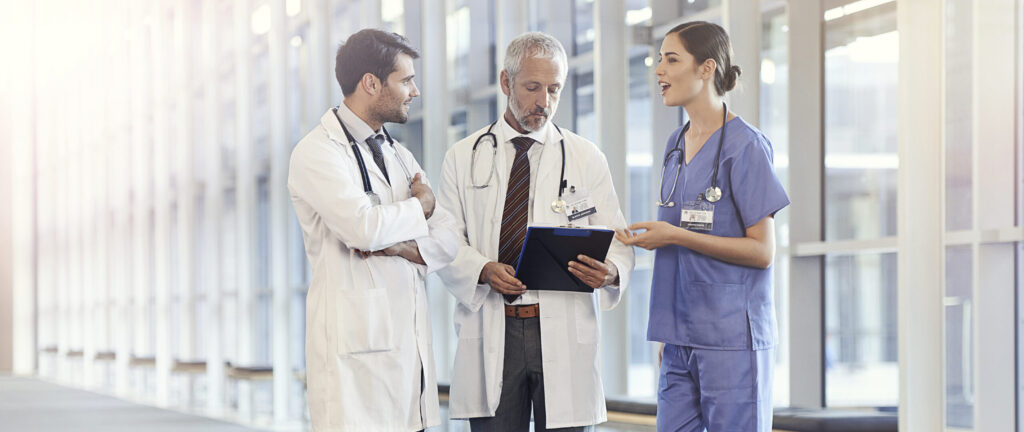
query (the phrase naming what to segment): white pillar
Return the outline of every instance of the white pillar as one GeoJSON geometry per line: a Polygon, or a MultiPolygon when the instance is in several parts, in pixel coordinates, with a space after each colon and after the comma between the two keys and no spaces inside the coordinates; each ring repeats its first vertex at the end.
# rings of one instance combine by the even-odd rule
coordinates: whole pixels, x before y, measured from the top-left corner
{"type": "Polygon", "coordinates": [[[723,0],[723,21],[728,32],[733,50],[732,64],[737,65],[741,68],[742,74],[735,89],[727,94],[728,98],[729,109],[742,117],[747,122],[756,127],[759,125],[761,36],[762,30],[760,0],[723,0]]]}
{"type": "MultiPolygon", "coordinates": [[[[626,5],[624,0],[605,0],[594,4],[595,39],[593,51],[594,55],[594,99],[596,122],[598,126],[596,143],[606,155],[612,177],[612,182],[619,199],[619,205],[625,212],[627,203],[625,197],[628,192],[628,169],[626,159],[628,84],[628,60],[626,26],[625,20],[626,5]]],[[[627,373],[629,365],[628,348],[628,296],[625,296],[615,309],[602,313],[602,337],[601,344],[603,377],[606,393],[613,395],[625,395],[628,390],[627,373]]]]}
{"type": "MultiPolygon", "coordinates": [[[[115,225],[113,241],[113,251],[116,262],[131,263],[131,213],[133,208],[130,204],[132,171],[131,166],[132,159],[130,154],[132,135],[123,133],[114,135],[115,150],[113,163],[115,184],[113,204],[115,209],[115,225]]],[[[115,299],[115,307],[114,320],[120,324],[115,327],[115,393],[122,396],[129,395],[130,370],[129,365],[132,348],[132,306],[130,302],[131,265],[120,265],[113,268],[113,287],[115,299]]],[[[131,126],[134,119],[129,102],[131,98],[131,87],[134,75],[130,55],[119,55],[115,64],[116,77],[127,84],[116,89],[118,97],[118,106],[115,112],[118,119],[117,126],[123,131],[132,130],[131,126]]],[[[118,22],[128,29],[127,39],[118,43],[121,52],[129,52],[135,46],[131,39],[139,37],[130,24],[135,17],[127,3],[121,3],[127,11],[122,13],[118,22]]]]}
{"type": "MultiPolygon", "coordinates": [[[[130,253],[133,258],[132,263],[132,344],[131,353],[136,356],[147,356],[152,354],[147,333],[149,318],[146,309],[149,280],[149,263],[147,258],[152,251],[147,239],[149,234],[149,205],[152,201],[152,190],[149,186],[148,180],[151,173],[149,155],[152,149],[148,146],[151,128],[146,112],[153,105],[146,88],[149,83],[146,56],[148,48],[144,43],[150,32],[147,25],[148,9],[146,5],[139,5],[133,20],[134,26],[130,52],[133,78],[131,82],[132,94],[132,140],[130,144],[130,150],[132,157],[132,212],[131,237],[132,245],[130,253]]],[[[143,373],[132,371],[136,376],[134,392],[137,397],[145,397],[145,383],[140,379],[143,373]]]]}
{"type": "Polygon", "coordinates": [[[328,0],[306,0],[307,15],[309,19],[310,27],[306,43],[309,48],[309,101],[308,106],[312,117],[304,120],[316,125],[320,117],[331,105],[331,92],[337,85],[334,72],[335,60],[335,50],[340,41],[330,41],[330,9],[328,0]]]}
{"type": "MultiPolygon", "coordinates": [[[[823,7],[820,3],[790,0],[787,6],[789,15],[789,128],[791,147],[801,149],[790,153],[790,181],[789,192],[792,203],[788,210],[791,220],[789,245],[822,241],[824,234],[822,223],[823,215],[824,106],[823,101],[824,82],[823,75],[823,7]]],[[[813,408],[823,407],[825,403],[823,309],[824,259],[821,255],[809,256],[790,255],[790,276],[789,339],[790,377],[790,403],[792,407],[813,408]]]]}
{"type": "MultiPolygon", "coordinates": [[[[360,28],[350,32],[353,33],[364,28],[380,28],[382,23],[381,12],[381,0],[354,0],[359,2],[359,11],[360,17],[359,24],[360,28]]],[[[435,7],[439,7],[439,5],[431,5],[435,7]]]]}
{"type": "MultiPolygon", "coordinates": [[[[975,228],[983,232],[1015,227],[1016,207],[1022,193],[1015,186],[1016,161],[1010,157],[1018,147],[1015,128],[1021,117],[1020,107],[1015,106],[1017,95],[1012,91],[1016,69],[1016,53],[1012,39],[1017,26],[1024,24],[1014,18],[1015,0],[987,0],[973,3],[973,83],[974,89],[973,120],[973,209],[975,228]]],[[[1016,273],[1022,271],[1014,263],[1016,246],[1011,242],[977,244],[974,249],[974,264],[973,297],[978,313],[974,317],[973,340],[977,341],[974,347],[975,401],[974,429],[978,431],[1013,430],[1016,421],[1015,402],[1016,386],[1012,378],[1016,372],[1015,343],[1015,301],[1016,273]]]]}
{"type": "MultiPolygon", "coordinates": [[[[0,183],[10,193],[0,192],[10,203],[10,236],[0,241],[0,245],[10,245],[9,255],[4,250],[0,254],[10,257],[10,273],[0,272],[4,279],[0,281],[0,304],[9,305],[10,311],[0,309],[0,316],[10,316],[10,363],[6,364],[7,355],[0,359],[0,371],[10,371],[17,375],[27,375],[36,372],[36,255],[38,251],[36,240],[36,193],[35,150],[37,146],[33,131],[36,114],[36,102],[32,96],[35,79],[32,51],[35,41],[31,39],[26,43],[20,38],[31,34],[35,17],[30,3],[13,3],[1,30],[6,47],[14,63],[29,66],[15,69],[15,74],[2,92],[5,100],[11,101],[10,107],[20,107],[4,113],[0,120],[0,129],[9,132],[2,139],[9,151],[0,158],[8,163],[1,169],[9,174],[0,183]],[[2,287],[8,283],[8,273],[10,286],[9,298],[2,287]]],[[[0,229],[0,237],[4,236],[8,226],[4,224],[0,229]]],[[[0,268],[8,260],[0,258],[0,268]]],[[[7,329],[6,325],[0,323],[0,329],[7,329]]]]}
{"type": "Polygon", "coordinates": [[[221,217],[223,210],[223,193],[220,134],[219,74],[217,68],[220,57],[217,48],[217,4],[213,2],[204,2],[201,7],[202,38],[200,50],[201,56],[201,79],[203,83],[203,106],[204,120],[201,126],[203,131],[201,145],[204,156],[204,203],[202,241],[204,245],[200,265],[200,283],[206,294],[205,328],[203,332],[206,344],[207,406],[210,413],[216,415],[222,412],[224,403],[225,369],[222,342],[223,325],[222,318],[222,286],[220,244],[221,217]]]}
{"type": "MultiPolygon", "coordinates": [[[[518,0],[494,0],[496,9],[494,14],[496,30],[496,51],[495,55],[498,73],[504,69],[504,61],[506,48],[513,39],[528,30],[528,8],[529,2],[518,0]]],[[[505,111],[507,103],[507,97],[499,93],[497,100],[497,112],[499,119],[505,111]]],[[[432,112],[425,109],[424,112],[432,112]]]]}
{"type": "Polygon", "coordinates": [[[441,166],[445,152],[449,143],[447,132],[450,121],[451,96],[448,92],[447,77],[448,69],[446,31],[447,8],[442,4],[423,7],[421,11],[422,54],[421,58],[423,71],[419,72],[422,77],[422,88],[425,89],[422,97],[422,113],[430,113],[424,117],[422,142],[423,146],[423,158],[420,162],[429,177],[436,184],[440,183],[441,166]]]}
{"type": "Polygon", "coordinates": [[[291,204],[287,189],[287,174],[289,150],[293,146],[288,141],[288,97],[286,90],[288,79],[288,49],[289,35],[284,0],[270,0],[271,24],[268,36],[269,63],[270,161],[270,274],[272,290],[273,332],[272,337],[273,357],[273,368],[274,420],[279,423],[286,421],[291,373],[289,350],[289,291],[287,273],[288,230],[290,223],[287,210],[291,204]]]}
{"type": "Polygon", "coordinates": [[[175,137],[174,155],[177,190],[177,266],[174,270],[178,275],[179,309],[179,335],[178,342],[180,359],[195,360],[195,297],[194,246],[195,231],[194,227],[195,213],[195,175],[193,163],[193,124],[192,117],[194,109],[192,95],[193,78],[190,73],[189,60],[189,26],[192,8],[189,0],[178,0],[176,4],[174,27],[174,81],[176,90],[175,137]]]}
{"type": "MultiPolygon", "coordinates": [[[[943,359],[943,272],[935,270],[943,268],[942,230],[943,208],[941,204],[942,162],[939,145],[942,141],[942,116],[942,44],[943,8],[928,0],[904,0],[897,9],[897,27],[900,33],[899,90],[899,153],[900,167],[898,177],[898,288],[899,392],[900,396],[899,429],[913,431],[936,431],[943,429],[944,398],[943,359]]],[[[802,370],[795,365],[797,357],[793,355],[794,371],[802,370]]],[[[800,57],[791,51],[791,60],[800,57]]],[[[796,276],[798,269],[794,268],[791,274],[796,276]]],[[[791,107],[797,100],[791,97],[791,107]]],[[[793,185],[801,183],[794,178],[793,185]]]]}
{"type": "MultiPolygon", "coordinates": [[[[234,30],[235,93],[236,191],[237,255],[236,259],[238,278],[236,303],[236,363],[250,365],[254,360],[254,338],[252,323],[255,311],[252,294],[256,291],[253,272],[257,257],[253,239],[256,235],[254,230],[256,210],[256,179],[252,158],[254,151],[251,134],[251,99],[252,86],[249,66],[251,58],[252,38],[250,19],[253,4],[248,0],[234,1],[234,30]]],[[[239,406],[241,411],[248,410],[251,391],[249,384],[239,382],[239,406]]]]}
{"type": "Polygon", "coordinates": [[[170,197],[169,165],[170,161],[170,129],[167,118],[172,114],[168,110],[169,90],[167,69],[170,65],[166,39],[169,32],[164,3],[160,2],[156,6],[151,43],[153,71],[152,80],[154,88],[153,119],[153,171],[148,174],[154,178],[154,242],[153,246],[154,266],[155,315],[149,318],[155,320],[155,337],[156,401],[158,405],[165,406],[169,404],[170,380],[172,363],[171,350],[170,307],[170,207],[169,203],[170,197]]]}

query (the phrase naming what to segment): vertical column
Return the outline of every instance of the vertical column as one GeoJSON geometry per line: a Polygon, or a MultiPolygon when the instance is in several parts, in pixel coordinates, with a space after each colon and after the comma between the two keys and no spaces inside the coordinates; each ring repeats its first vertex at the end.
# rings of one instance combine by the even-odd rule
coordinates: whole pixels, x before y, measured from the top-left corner
{"type": "MultiPolygon", "coordinates": [[[[788,4],[790,33],[789,42],[790,61],[789,74],[789,124],[791,147],[803,149],[790,154],[790,184],[789,191],[792,203],[789,212],[791,220],[790,244],[795,246],[807,242],[817,242],[823,240],[823,165],[824,155],[823,108],[823,32],[822,28],[823,6],[818,2],[804,2],[791,0],[788,4]]],[[[790,373],[791,406],[807,408],[824,407],[824,335],[823,310],[824,260],[822,256],[801,256],[791,255],[789,320],[791,324],[789,355],[792,370],[801,373],[790,373]]]]}
{"type": "MultiPolygon", "coordinates": [[[[568,74],[559,101],[559,107],[551,121],[560,126],[571,127],[574,123],[576,107],[576,96],[573,84],[573,71],[567,71],[568,74]]],[[[574,18],[574,11],[573,2],[546,2],[546,9],[537,12],[545,14],[549,23],[572,23],[574,18]]],[[[574,29],[572,25],[549,25],[545,31],[560,41],[566,51],[569,58],[575,57],[573,51],[574,42],[574,29]]],[[[497,71],[501,70],[502,66],[500,64],[497,71]]],[[[500,47],[503,53],[505,47],[500,47]]],[[[503,100],[505,95],[499,95],[503,100]]]]}
{"type": "MultiPolygon", "coordinates": [[[[474,60],[468,62],[469,74],[469,88],[474,90],[470,91],[470,100],[467,107],[467,130],[471,132],[484,125],[494,121],[495,119],[490,118],[489,99],[476,99],[483,89],[494,88],[491,83],[492,71],[500,72],[501,64],[495,70],[490,62],[491,55],[490,36],[492,25],[489,21],[492,14],[493,3],[484,1],[473,3],[469,9],[470,17],[470,47],[469,58],[474,60]]],[[[499,92],[499,98],[504,97],[499,92]]]]}
{"type": "Polygon", "coordinates": [[[724,0],[723,5],[723,20],[725,24],[725,28],[729,34],[733,50],[732,63],[741,67],[742,74],[736,88],[728,94],[728,101],[730,109],[742,117],[749,123],[755,126],[759,126],[760,66],[761,34],[761,12],[759,0],[724,0]]]}
{"type": "MultiPolygon", "coordinates": [[[[359,25],[362,26],[358,29],[354,29],[349,33],[354,33],[363,28],[380,28],[382,23],[381,12],[381,0],[354,0],[358,2],[359,12],[360,16],[359,25]]],[[[436,5],[431,5],[431,7],[443,9],[443,6],[436,5]]]]}
{"type": "MultiPolygon", "coordinates": [[[[130,374],[129,365],[132,343],[132,315],[130,299],[131,266],[122,264],[111,268],[114,272],[115,312],[114,316],[119,325],[115,327],[115,393],[124,397],[129,394],[130,374]]],[[[116,151],[114,176],[116,180],[115,219],[114,254],[119,263],[130,262],[130,247],[132,199],[131,188],[131,133],[115,134],[116,151]]],[[[131,107],[133,76],[131,57],[127,54],[119,55],[115,64],[118,78],[127,85],[121,86],[116,90],[119,97],[119,105],[116,111],[119,127],[124,127],[123,132],[133,131],[131,107]]],[[[134,38],[138,37],[130,25],[134,18],[133,9],[124,1],[120,3],[123,8],[118,21],[127,31],[126,40],[119,43],[121,52],[128,53],[134,49],[134,38]]]]}
{"type": "MultiPolygon", "coordinates": [[[[519,0],[494,0],[496,9],[494,16],[496,28],[496,56],[497,69],[499,73],[504,68],[505,52],[508,45],[513,39],[528,30],[528,2],[519,0]]],[[[499,119],[504,112],[507,104],[507,97],[499,93],[497,100],[497,111],[499,119]]]]}
{"type": "MultiPolygon", "coordinates": [[[[102,145],[100,127],[102,120],[99,115],[102,109],[97,109],[80,117],[81,128],[79,134],[81,141],[75,151],[77,155],[72,162],[76,169],[77,177],[76,181],[78,206],[76,225],[78,249],[78,293],[76,325],[79,348],[82,352],[79,384],[84,387],[92,387],[97,380],[93,357],[96,351],[95,344],[99,334],[92,308],[97,302],[96,294],[98,286],[95,282],[97,249],[96,249],[94,225],[98,218],[97,193],[100,186],[95,168],[102,151],[102,145]],[[87,324],[91,331],[84,331],[87,324]]],[[[81,102],[78,106],[83,107],[92,105],[101,108],[102,98],[96,91],[96,86],[83,86],[79,89],[81,96],[81,102]]],[[[101,75],[101,65],[94,63],[87,66],[86,73],[82,74],[83,82],[97,82],[101,75]]],[[[86,33],[92,33],[94,43],[89,45],[83,52],[101,52],[98,40],[100,31],[98,27],[90,27],[86,33]]],[[[85,22],[94,22],[95,11],[89,11],[80,15],[85,22]]]]}
{"type": "Polygon", "coordinates": [[[328,0],[306,0],[306,6],[310,28],[308,37],[310,74],[309,81],[309,106],[311,114],[311,118],[303,120],[310,122],[309,124],[317,124],[321,114],[331,106],[331,90],[337,86],[334,74],[335,45],[341,42],[330,40],[330,8],[328,0]]]}
{"type": "MultiPolygon", "coordinates": [[[[609,164],[614,188],[618,195],[620,208],[626,209],[625,195],[628,191],[626,157],[626,110],[628,94],[628,59],[625,17],[626,5],[624,0],[606,0],[594,3],[595,40],[594,45],[594,102],[598,131],[597,144],[604,152],[609,164]]],[[[613,310],[602,313],[602,337],[601,344],[604,385],[608,394],[626,394],[628,389],[627,375],[628,365],[628,350],[621,347],[628,346],[628,297],[624,296],[618,306],[613,310]]]]}
{"type": "MultiPolygon", "coordinates": [[[[237,251],[240,256],[236,258],[238,277],[237,298],[236,363],[250,365],[254,359],[254,335],[252,327],[254,312],[253,294],[255,290],[253,279],[253,266],[256,261],[255,248],[253,244],[256,195],[251,130],[251,94],[252,90],[250,70],[252,35],[250,28],[250,17],[253,2],[247,0],[234,1],[234,30],[235,93],[236,185],[237,251]]],[[[248,402],[251,398],[251,388],[248,382],[239,382],[239,406],[243,411],[248,409],[248,402]]]]}
{"type": "MultiPolygon", "coordinates": [[[[1015,128],[1021,114],[1016,109],[1016,93],[1010,90],[1015,79],[1016,53],[1012,39],[1017,23],[1013,13],[1016,5],[1014,0],[974,1],[973,75],[973,153],[973,219],[981,233],[1015,226],[1017,198],[1022,193],[1015,188],[1016,161],[1010,157],[1016,151],[1015,128]]],[[[984,312],[975,315],[973,360],[975,377],[975,431],[1012,430],[1015,424],[1015,382],[1007,377],[1015,376],[1016,368],[1014,339],[1016,274],[1015,263],[1015,243],[984,243],[974,246],[974,266],[973,297],[978,310],[984,312]]]]}
{"type": "Polygon", "coordinates": [[[423,123],[423,160],[420,161],[429,178],[436,180],[440,179],[441,167],[448,142],[447,130],[450,122],[449,110],[451,105],[447,81],[447,53],[446,34],[447,2],[440,2],[441,4],[422,8],[422,77],[422,88],[426,90],[422,97],[422,113],[430,113],[423,123]]]}
{"type": "MultiPolygon", "coordinates": [[[[17,253],[14,244],[13,215],[17,207],[8,205],[0,209],[0,373],[8,373],[12,370],[14,353],[13,345],[14,331],[13,315],[16,310],[13,303],[14,291],[13,262],[17,253]]],[[[6,104],[0,110],[0,174],[0,200],[11,202],[14,192],[15,171],[14,148],[35,143],[15,141],[20,129],[13,123],[18,114],[6,104]]],[[[23,9],[16,6],[14,10],[8,9],[6,16],[0,18],[0,48],[3,52],[11,54],[10,38],[16,36],[11,32],[18,28],[14,17],[20,16],[23,9]]],[[[6,101],[18,101],[14,93],[15,89],[8,80],[18,80],[22,77],[10,77],[0,84],[0,96],[6,101]]],[[[22,53],[17,52],[12,60],[17,64],[23,64],[22,53]]]]}
{"type": "MultiPolygon", "coordinates": [[[[178,342],[180,359],[190,361],[195,360],[196,353],[195,338],[196,330],[195,301],[196,279],[194,269],[195,208],[195,175],[193,163],[193,127],[192,114],[194,109],[192,97],[193,91],[193,80],[190,73],[189,39],[190,35],[186,28],[195,15],[190,0],[178,0],[175,5],[174,36],[174,81],[176,89],[175,136],[174,156],[177,185],[177,265],[179,301],[178,305],[179,317],[178,342]]],[[[191,401],[191,390],[186,400],[191,401]]]]}
{"type": "Polygon", "coordinates": [[[287,79],[288,26],[284,0],[270,0],[271,24],[268,36],[269,62],[270,162],[270,276],[272,289],[273,331],[272,339],[273,355],[274,420],[279,423],[286,421],[291,375],[289,347],[289,310],[287,276],[288,229],[289,225],[288,212],[289,201],[287,190],[288,151],[291,147],[287,133],[288,122],[286,85],[287,79]]]}
{"type": "MultiPolygon", "coordinates": [[[[132,306],[133,310],[132,325],[132,354],[138,356],[149,354],[147,335],[145,330],[148,326],[146,310],[148,275],[148,263],[146,257],[151,251],[146,240],[148,233],[148,203],[151,192],[146,186],[146,179],[151,170],[147,167],[148,119],[145,112],[151,104],[146,89],[148,82],[146,78],[145,43],[149,34],[145,19],[148,14],[143,5],[133,6],[139,10],[132,21],[136,27],[133,31],[134,35],[131,41],[132,85],[132,141],[130,145],[132,152],[132,211],[131,249],[132,263],[132,306]]],[[[133,370],[135,396],[143,396],[145,392],[143,373],[133,370]]]]}
{"type": "Polygon", "coordinates": [[[222,346],[222,286],[220,244],[221,217],[223,205],[223,191],[219,119],[219,82],[217,70],[218,56],[217,43],[216,2],[203,2],[201,12],[201,70],[203,86],[203,109],[205,120],[201,126],[205,159],[204,168],[204,190],[203,239],[203,258],[200,264],[201,285],[206,293],[206,314],[204,334],[206,343],[207,400],[208,410],[215,415],[222,412],[224,403],[225,361],[222,346]]]}
{"type": "MultiPolygon", "coordinates": [[[[935,72],[942,70],[942,9],[930,1],[905,0],[897,10],[897,24],[900,34],[899,89],[899,151],[900,167],[898,177],[898,293],[899,387],[900,399],[899,430],[942,430],[944,416],[935,414],[944,412],[943,362],[935,360],[942,358],[943,316],[942,271],[935,271],[943,268],[941,188],[935,186],[943,184],[941,151],[937,151],[936,143],[942,143],[941,129],[934,126],[942,123],[942,92],[941,74],[935,72]]],[[[802,370],[796,365],[797,357],[793,356],[793,370],[802,370]]],[[[797,100],[791,96],[791,106],[798,106],[797,100]]],[[[791,61],[800,57],[792,52],[791,61]]],[[[791,185],[803,183],[795,178],[791,185]]],[[[791,134],[800,128],[791,126],[791,134]]],[[[792,275],[797,275],[799,270],[794,267],[792,275]]],[[[791,33],[791,40],[797,39],[797,35],[791,33]]],[[[792,226],[800,226],[794,218],[792,226]]]]}
{"type": "Polygon", "coordinates": [[[167,15],[164,1],[156,4],[153,20],[153,35],[150,48],[153,53],[153,72],[152,76],[154,88],[153,143],[154,164],[152,174],[154,178],[154,267],[155,315],[156,325],[155,340],[156,400],[158,405],[165,406],[169,403],[169,391],[172,362],[171,353],[170,308],[170,242],[169,167],[170,129],[167,121],[169,114],[167,110],[169,96],[168,79],[166,71],[169,65],[166,39],[167,15]]]}
{"type": "MultiPolygon", "coordinates": [[[[14,64],[30,65],[30,67],[15,68],[17,75],[8,84],[5,94],[13,95],[11,107],[22,107],[9,112],[9,122],[3,122],[3,130],[9,131],[10,156],[4,155],[0,160],[9,161],[2,171],[12,173],[11,178],[0,181],[9,192],[0,194],[11,199],[11,210],[10,239],[0,241],[0,245],[10,245],[10,279],[11,283],[10,302],[0,300],[0,304],[10,305],[11,311],[0,311],[0,316],[11,316],[11,351],[13,355],[9,366],[0,363],[0,370],[13,372],[18,375],[27,375],[36,372],[36,321],[37,317],[35,259],[39,251],[35,238],[36,227],[35,191],[37,183],[35,169],[34,150],[37,146],[33,132],[36,115],[36,108],[32,90],[35,84],[33,49],[36,40],[31,36],[27,44],[13,42],[32,34],[32,24],[35,19],[31,4],[15,3],[3,26],[8,48],[13,50],[14,64]],[[20,20],[14,17],[29,17],[20,20]]],[[[0,236],[7,227],[0,228],[0,236]]],[[[6,284],[6,278],[0,284],[6,284]]]]}

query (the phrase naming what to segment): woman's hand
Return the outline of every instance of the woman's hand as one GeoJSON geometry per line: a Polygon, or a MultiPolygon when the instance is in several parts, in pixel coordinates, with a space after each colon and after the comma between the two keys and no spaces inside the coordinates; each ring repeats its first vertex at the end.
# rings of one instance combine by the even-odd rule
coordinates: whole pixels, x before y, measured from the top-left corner
{"type": "Polygon", "coordinates": [[[673,239],[678,233],[682,229],[663,221],[650,221],[637,223],[629,226],[627,230],[618,230],[615,237],[621,242],[627,245],[635,246],[650,250],[659,248],[676,243],[673,239]],[[642,232],[634,232],[637,230],[645,230],[642,232]]]}

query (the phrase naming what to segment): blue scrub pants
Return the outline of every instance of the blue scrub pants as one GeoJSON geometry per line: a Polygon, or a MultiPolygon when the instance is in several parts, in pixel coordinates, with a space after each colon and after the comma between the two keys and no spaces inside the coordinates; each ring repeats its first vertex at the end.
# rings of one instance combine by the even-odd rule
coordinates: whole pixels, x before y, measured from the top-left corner
{"type": "Polygon", "coordinates": [[[659,379],[657,422],[657,432],[692,432],[757,431],[770,432],[772,421],[772,403],[773,349],[753,351],[749,350],[737,351],[703,349],[665,344],[659,379]]]}

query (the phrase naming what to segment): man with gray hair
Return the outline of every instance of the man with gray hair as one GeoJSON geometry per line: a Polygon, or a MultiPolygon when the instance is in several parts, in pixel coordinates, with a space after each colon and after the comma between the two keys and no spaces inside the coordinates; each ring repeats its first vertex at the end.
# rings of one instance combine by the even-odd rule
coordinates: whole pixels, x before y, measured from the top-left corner
{"type": "Polygon", "coordinates": [[[469,419],[472,431],[529,431],[531,407],[536,431],[581,431],[606,420],[605,400],[600,376],[598,311],[611,309],[618,303],[629,280],[634,262],[632,249],[614,240],[604,262],[580,254],[566,270],[595,291],[581,292],[530,289],[514,276],[528,225],[599,225],[615,229],[625,226],[605,157],[593,143],[551,123],[567,73],[567,58],[561,43],[544,33],[526,33],[509,43],[499,81],[508,103],[503,117],[453,145],[445,157],[437,204],[454,215],[462,242],[454,262],[438,273],[457,301],[454,319],[458,342],[449,400],[452,419],[469,419]]]}

